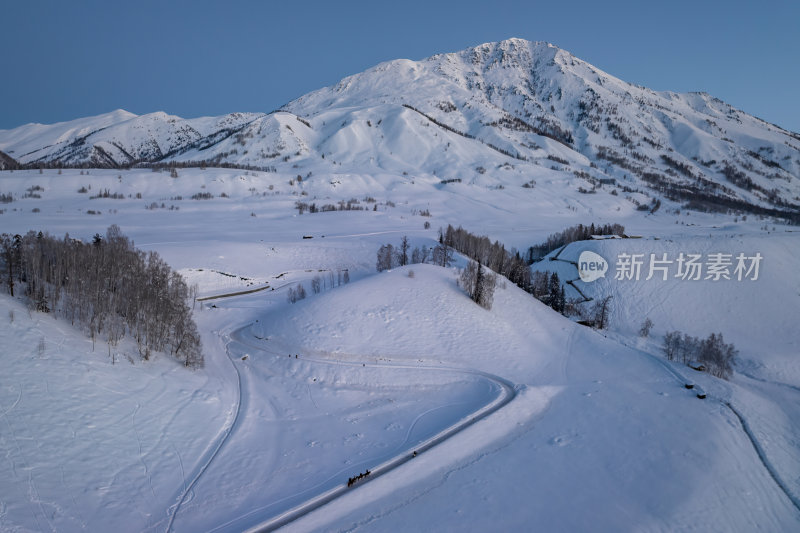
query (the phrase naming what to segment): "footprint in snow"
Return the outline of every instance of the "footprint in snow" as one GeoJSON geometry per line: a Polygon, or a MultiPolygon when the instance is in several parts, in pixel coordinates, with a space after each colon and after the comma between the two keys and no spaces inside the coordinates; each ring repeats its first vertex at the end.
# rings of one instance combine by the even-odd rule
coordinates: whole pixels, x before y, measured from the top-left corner
{"type": "Polygon", "coordinates": [[[571,443],[574,438],[568,435],[554,436],[550,441],[550,444],[554,446],[564,447],[571,443]]]}

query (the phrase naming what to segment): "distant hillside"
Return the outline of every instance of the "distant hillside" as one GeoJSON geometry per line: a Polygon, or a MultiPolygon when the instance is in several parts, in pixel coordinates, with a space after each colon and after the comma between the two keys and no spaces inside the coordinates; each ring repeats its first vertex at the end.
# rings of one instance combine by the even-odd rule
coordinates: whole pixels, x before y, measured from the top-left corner
{"type": "Polygon", "coordinates": [[[517,175],[540,175],[544,168],[556,179],[576,180],[578,190],[589,195],[602,188],[632,195],[642,210],[659,209],[661,200],[670,200],[690,209],[725,211],[731,210],[800,219],[800,136],[747,114],[707,94],[659,92],[626,83],[548,43],[511,39],[417,61],[393,60],[303,96],[270,114],[244,113],[187,120],[160,112],[139,116],[120,110],[104,115],[47,126],[33,124],[0,132],[0,170],[21,166],[84,166],[113,168],[152,164],[233,166],[290,172],[312,166],[337,173],[350,172],[409,176],[424,175],[470,183],[488,174],[503,186],[503,169],[514,168],[517,175]]]}

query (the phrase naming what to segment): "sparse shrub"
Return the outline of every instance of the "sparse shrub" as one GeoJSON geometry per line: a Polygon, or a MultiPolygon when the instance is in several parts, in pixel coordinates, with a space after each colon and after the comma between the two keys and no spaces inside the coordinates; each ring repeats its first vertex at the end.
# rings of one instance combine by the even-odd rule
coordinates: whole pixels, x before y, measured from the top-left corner
{"type": "Polygon", "coordinates": [[[654,324],[650,318],[646,318],[642,324],[639,331],[639,336],[644,338],[648,337],[652,328],[654,324]]]}

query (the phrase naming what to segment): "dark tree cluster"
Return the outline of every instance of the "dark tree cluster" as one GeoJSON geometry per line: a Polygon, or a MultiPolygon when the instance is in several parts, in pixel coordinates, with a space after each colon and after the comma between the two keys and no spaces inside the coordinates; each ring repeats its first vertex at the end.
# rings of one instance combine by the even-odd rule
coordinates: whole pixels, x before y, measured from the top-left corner
{"type": "Polygon", "coordinates": [[[436,265],[445,267],[449,266],[453,259],[452,250],[442,243],[433,248],[429,248],[426,246],[412,248],[408,239],[405,235],[401,240],[399,246],[394,246],[391,244],[382,245],[377,252],[376,268],[379,272],[401,266],[405,266],[409,264],[431,263],[436,265]]]}
{"type": "Polygon", "coordinates": [[[534,271],[531,275],[531,282],[528,292],[536,298],[550,307],[557,312],[565,315],[567,308],[567,304],[565,290],[556,272],[542,271],[534,271]]]}
{"type": "Polygon", "coordinates": [[[530,284],[530,270],[525,262],[516,250],[506,250],[505,246],[498,241],[492,243],[488,237],[475,235],[459,226],[458,229],[449,224],[447,228],[440,236],[441,243],[478,262],[500,275],[505,276],[511,282],[527,291],[530,284]]]}
{"type": "Polygon", "coordinates": [[[527,260],[529,264],[539,260],[551,252],[569,243],[586,240],[590,240],[593,235],[611,235],[624,236],[625,227],[619,224],[600,224],[596,225],[593,223],[587,226],[582,224],[569,227],[562,231],[550,235],[545,242],[535,246],[529,247],[527,260]]]}
{"type": "Polygon", "coordinates": [[[661,157],[662,162],[671,168],[679,172],[685,176],[694,179],[698,178],[692,171],[692,168],[689,164],[681,162],[670,157],[662,154],[661,157]]]}
{"type": "Polygon", "coordinates": [[[445,249],[452,248],[476,262],[489,268],[498,274],[504,276],[510,281],[561,314],[567,314],[568,308],[564,288],[557,274],[548,272],[537,272],[531,273],[529,266],[515,249],[507,251],[504,246],[496,240],[493,244],[486,236],[477,236],[460,227],[454,229],[450,224],[445,232],[440,232],[440,240],[445,249]]]}
{"type": "Polygon", "coordinates": [[[20,167],[17,161],[2,151],[0,151],[0,170],[10,170],[12,171],[20,167]]]}
{"type": "MultiPolygon", "coordinates": [[[[456,129],[424,113],[418,109],[408,104],[403,104],[403,106],[418,113],[436,125],[446,130],[463,137],[466,138],[475,140],[500,153],[509,157],[525,161],[528,159],[521,154],[512,152],[477,138],[473,135],[456,129]]],[[[553,137],[542,130],[539,134],[553,137]]]]}
{"type": "MultiPolygon", "coordinates": [[[[319,206],[315,203],[310,204],[306,202],[298,201],[295,202],[295,207],[298,211],[298,214],[302,215],[306,210],[310,213],[342,211],[362,211],[367,209],[360,205],[360,201],[356,198],[352,198],[349,200],[339,200],[338,205],[330,204],[324,204],[319,206]]],[[[373,210],[377,211],[377,203],[374,201],[373,210]]]]}
{"type": "Polygon", "coordinates": [[[104,238],[97,233],[91,243],[84,243],[67,235],[62,239],[31,231],[24,236],[0,234],[0,276],[12,297],[16,288],[26,296],[31,306],[41,312],[51,312],[87,330],[93,341],[99,336],[105,337],[111,350],[126,334],[136,341],[142,358],[148,360],[152,351],[168,352],[189,367],[203,367],[200,339],[188,302],[193,295],[182,277],[155,253],[137,250],[129,239],[122,234],[118,226],[111,225],[104,238]]]}
{"type": "Polygon", "coordinates": [[[90,197],[90,199],[108,198],[115,199],[123,199],[126,197],[120,193],[111,193],[109,189],[107,188],[102,190],[96,195],[90,197]]]}
{"type": "Polygon", "coordinates": [[[215,196],[211,193],[207,192],[199,192],[192,195],[190,199],[197,200],[207,200],[215,198],[213,197],[215,196]]]}
{"type": "Polygon", "coordinates": [[[337,269],[335,274],[332,270],[328,272],[328,276],[320,275],[316,275],[311,281],[311,287],[314,293],[317,294],[324,290],[332,289],[334,288],[350,282],[350,277],[348,269],[337,269]]]}
{"type": "Polygon", "coordinates": [[[295,303],[300,300],[305,299],[306,295],[305,289],[302,283],[299,283],[295,288],[289,287],[287,294],[287,300],[291,303],[295,303]]]}
{"type": "Polygon", "coordinates": [[[445,267],[449,266],[453,259],[453,250],[457,251],[473,261],[461,272],[460,283],[474,301],[488,309],[491,308],[494,288],[496,284],[496,275],[487,271],[485,267],[504,277],[558,312],[566,315],[570,310],[570,303],[566,300],[564,288],[557,274],[548,272],[531,272],[529,266],[513,248],[509,251],[498,241],[492,242],[485,236],[477,236],[460,227],[456,228],[449,224],[446,230],[439,229],[439,244],[432,249],[415,247],[409,255],[410,246],[407,237],[403,237],[399,246],[390,244],[382,245],[377,253],[376,269],[381,271],[408,264],[429,263],[445,267]]]}
{"type": "Polygon", "coordinates": [[[687,365],[695,362],[701,365],[695,368],[704,370],[717,377],[725,379],[729,379],[733,372],[733,366],[738,353],[733,344],[726,344],[721,333],[711,334],[705,339],[684,334],[678,331],[665,333],[663,350],[668,361],[678,360],[687,365]]]}
{"type": "Polygon", "coordinates": [[[484,269],[480,262],[470,261],[465,268],[461,271],[459,279],[459,284],[474,302],[487,310],[491,309],[493,301],[494,291],[496,283],[496,275],[484,269]]]}

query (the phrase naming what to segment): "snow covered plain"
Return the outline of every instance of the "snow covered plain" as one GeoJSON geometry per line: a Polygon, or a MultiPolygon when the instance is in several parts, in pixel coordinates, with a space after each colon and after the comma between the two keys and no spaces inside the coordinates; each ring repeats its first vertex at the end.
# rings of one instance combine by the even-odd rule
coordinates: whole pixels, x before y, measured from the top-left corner
{"type": "MultiPolygon", "coordinates": [[[[0,296],[0,429],[0,530],[238,531],[279,524],[272,519],[334,490],[344,494],[284,525],[287,530],[639,530],[792,531],[800,526],[800,374],[797,370],[798,335],[792,322],[800,310],[798,234],[790,227],[695,213],[672,214],[669,204],[649,217],[610,194],[579,195],[568,177],[543,170],[536,189],[500,189],[480,184],[442,184],[432,176],[316,175],[292,186],[289,174],[187,169],[176,179],[151,171],[70,170],[0,172],[0,192],[15,194],[16,201],[0,206],[0,232],[46,231],[86,239],[115,222],[142,249],[156,250],[207,297],[266,287],[263,291],[204,301],[195,312],[205,347],[206,368],[191,373],[165,356],[141,363],[133,346],[96,346],[62,320],[29,312],[20,301],[0,296]],[[491,312],[474,305],[456,285],[456,271],[423,264],[375,273],[376,248],[408,235],[414,245],[433,245],[438,227],[452,223],[522,250],[577,222],[618,222],[644,239],[579,243],[562,252],[570,260],[589,248],[611,260],[618,253],[760,252],[764,258],[759,282],[613,281],[613,275],[581,288],[595,296],[614,294],[611,329],[603,335],[561,317],[510,284],[497,288],[491,312]],[[659,357],[660,335],[672,328],[703,336],[719,330],[740,349],[741,363],[732,381],[725,383],[659,357]],[[337,203],[355,196],[368,210],[297,215],[295,200],[337,203]],[[506,404],[431,447],[423,443],[503,397],[506,404]],[[310,279],[346,269],[352,282],[312,294],[310,279]],[[347,489],[347,479],[398,457],[408,459],[397,467],[347,489]],[[309,298],[288,304],[288,288],[304,282],[309,298]],[[646,315],[656,323],[649,340],[635,333],[646,315]],[[106,187],[124,199],[88,199],[106,187]],[[683,386],[688,381],[709,394],[703,402],[683,386]],[[41,198],[20,198],[33,184],[42,186],[41,198]],[[188,199],[199,191],[213,194],[210,200],[188,199]]],[[[567,280],[578,276],[571,265],[559,263],[567,280]]]]}

